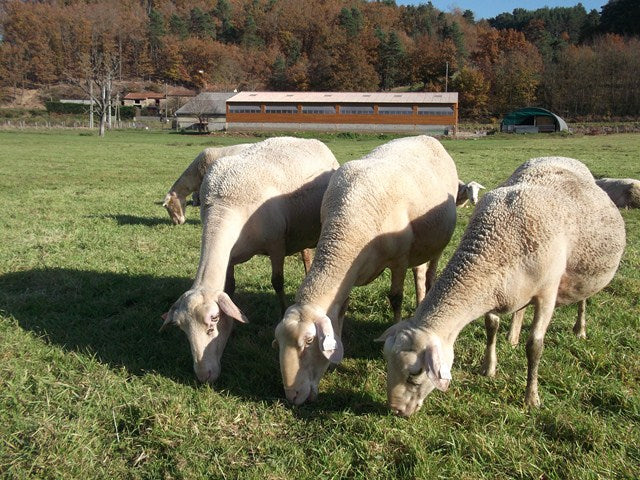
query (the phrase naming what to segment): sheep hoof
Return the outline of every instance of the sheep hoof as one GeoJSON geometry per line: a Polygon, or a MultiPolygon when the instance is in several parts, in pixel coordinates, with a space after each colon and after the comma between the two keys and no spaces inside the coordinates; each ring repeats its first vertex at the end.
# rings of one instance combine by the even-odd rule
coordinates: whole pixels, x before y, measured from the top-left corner
{"type": "Polygon", "coordinates": [[[496,366],[494,365],[487,365],[483,364],[481,368],[481,375],[491,378],[495,377],[496,375],[496,366]]]}
{"type": "Polygon", "coordinates": [[[539,396],[537,392],[533,393],[531,392],[527,392],[525,396],[525,403],[527,407],[532,408],[536,408],[540,407],[541,404],[539,396]]]}

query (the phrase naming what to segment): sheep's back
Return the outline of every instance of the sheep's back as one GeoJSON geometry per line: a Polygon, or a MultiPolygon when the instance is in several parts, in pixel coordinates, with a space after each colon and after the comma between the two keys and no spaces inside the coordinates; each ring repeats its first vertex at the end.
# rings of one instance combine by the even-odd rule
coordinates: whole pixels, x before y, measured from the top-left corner
{"type": "Polygon", "coordinates": [[[335,221],[341,218],[360,222],[364,219],[371,223],[372,228],[380,228],[381,223],[391,215],[394,210],[405,211],[412,218],[424,213],[432,207],[445,203],[449,200],[454,201],[457,193],[458,178],[454,162],[438,141],[430,137],[421,136],[398,139],[380,146],[364,157],[344,164],[333,176],[327,189],[322,208],[323,221],[335,221]]]}
{"type": "Polygon", "coordinates": [[[260,142],[245,149],[239,154],[222,158],[212,164],[202,181],[201,200],[205,206],[223,199],[233,203],[254,204],[273,196],[291,194],[311,183],[317,177],[323,173],[337,168],[338,164],[330,150],[318,140],[309,140],[286,137],[277,137],[260,142]]]}

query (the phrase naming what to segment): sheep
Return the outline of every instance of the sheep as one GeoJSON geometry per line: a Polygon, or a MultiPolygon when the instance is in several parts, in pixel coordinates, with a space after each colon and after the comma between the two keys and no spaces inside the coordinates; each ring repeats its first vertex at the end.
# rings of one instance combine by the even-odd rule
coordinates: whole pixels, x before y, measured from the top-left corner
{"type": "Polygon", "coordinates": [[[617,207],[622,208],[640,208],[640,180],[629,178],[622,179],[608,178],[601,178],[596,180],[596,184],[606,192],[617,207]]]}
{"type": "Polygon", "coordinates": [[[390,302],[397,320],[401,318],[402,291],[407,268],[414,267],[416,295],[419,302],[434,280],[438,261],[455,228],[456,216],[457,171],[454,162],[437,140],[425,135],[394,140],[377,148],[361,159],[346,163],[334,174],[322,203],[322,229],[310,271],[297,291],[295,304],[289,307],[275,331],[274,347],[279,348],[279,358],[286,399],[297,405],[316,398],[320,379],[330,364],[338,364],[343,356],[341,337],[343,319],[351,289],[372,282],[386,267],[391,269],[390,302]]]}
{"type": "Polygon", "coordinates": [[[200,188],[202,180],[208,167],[214,162],[220,158],[227,156],[234,155],[239,153],[252,144],[239,144],[237,145],[222,147],[211,147],[201,151],[170,188],[161,205],[166,208],[173,224],[178,225],[184,224],[186,220],[185,215],[186,199],[189,194],[193,192],[193,206],[199,206],[198,192],[200,188]]]}
{"type": "Polygon", "coordinates": [[[477,182],[473,181],[466,183],[459,181],[457,194],[456,201],[456,206],[462,207],[466,207],[468,202],[470,201],[472,205],[477,205],[478,199],[480,189],[484,189],[486,188],[477,182]]]}
{"type": "Polygon", "coordinates": [[[525,402],[530,408],[540,405],[537,378],[544,336],[555,306],[581,301],[604,288],[616,273],[625,245],[625,228],[620,213],[602,190],[597,187],[589,170],[579,161],[561,157],[544,157],[530,160],[521,165],[501,187],[487,193],[478,204],[459,245],[441,275],[411,318],[389,328],[378,340],[384,341],[384,355],[387,361],[387,394],[390,407],[397,415],[409,416],[420,408],[425,397],[435,388],[444,391],[449,387],[454,356],[453,345],[460,331],[473,320],[484,314],[487,339],[482,372],[490,376],[495,373],[495,344],[499,321],[496,314],[513,312],[533,303],[535,311],[531,331],[526,347],[528,368],[525,402]]]}
{"type": "Polygon", "coordinates": [[[332,152],[320,141],[281,137],[262,141],[236,155],[222,158],[212,164],[205,174],[200,192],[203,229],[200,261],[193,285],[173,305],[164,318],[162,329],[169,325],[177,325],[186,333],[190,343],[196,375],[201,382],[213,383],[220,375],[220,360],[235,321],[246,322],[246,318],[228,296],[234,291],[233,266],[246,261],[257,254],[266,254],[270,258],[272,270],[271,282],[280,302],[281,311],[285,310],[283,270],[284,256],[316,245],[320,231],[320,208],[322,197],[332,174],[339,166],[332,152]]]}

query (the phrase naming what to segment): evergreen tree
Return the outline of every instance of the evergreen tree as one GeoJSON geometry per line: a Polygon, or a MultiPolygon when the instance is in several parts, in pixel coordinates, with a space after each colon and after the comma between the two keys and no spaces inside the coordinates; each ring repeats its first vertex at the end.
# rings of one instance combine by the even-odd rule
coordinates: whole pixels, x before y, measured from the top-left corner
{"type": "Polygon", "coordinates": [[[276,59],[272,67],[272,72],[271,76],[269,80],[269,85],[271,89],[278,91],[284,91],[288,90],[287,71],[287,65],[284,57],[279,55],[276,59]]]}
{"type": "Polygon", "coordinates": [[[640,35],[640,2],[637,0],[610,0],[607,4],[602,7],[601,21],[601,28],[603,32],[615,33],[625,35],[640,35]]]}
{"type": "Polygon", "coordinates": [[[158,52],[162,49],[163,45],[162,38],[166,33],[163,16],[156,10],[152,8],[149,14],[149,47],[152,61],[157,61],[158,52]]]}
{"type": "Polygon", "coordinates": [[[182,40],[188,37],[189,31],[189,27],[186,21],[181,17],[174,13],[170,18],[169,23],[169,29],[171,33],[177,36],[182,40]]]}
{"type": "Polygon", "coordinates": [[[226,42],[234,42],[237,37],[237,32],[232,22],[232,15],[231,6],[227,0],[218,0],[217,5],[214,11],[214,15],[219,19],[221,23],[218,38],[226,42]]]}
{"type": "Polygon", "coordinates": [[[243,31],[241,35],[241,41],[242,45],[248,48],[259,48],[264,45],[264,41],[257,35],[257,26],[253,16],[254,15],[248,14],[245,23],[243,31]]]}
{"type": "Polygon", "coordinates": [[[453,21],[449,26],[446,22],[443,27],[442,38],[444,40],[450,39],[454,44],[458,53],[459,60],[466,58],[467,54],[464,39],[464,34],[459,25],[457,21],[453,21]]]}
{"type": "Polygon", "coordinates": [[[210,15],[204,12],[199,8],[195,7],[190,12],[190,20],[189,31],[195,36],[201,38],[208,38],[215,39],[216,37],[215,25],[210,15]]]}
{"type": "Polygon", "coordinates": [[[338,17],[340,25],[345,29],[347,36],[351,38],[355,37],[359,34],[363,27],[363,17],[361,11],[357,7],[353,7],[349,10],[347,7],[343,7],[338,17]]]}
{"type": "Polygon", "coordinates": [[[402,67],[404,64],[405,51],[397,33],[394,30],[387,35],[379,27],[376,31],[376,36],[380,42],[378,50],[378,60],[377,69],[380,79],[380,87],[384,90],[389,90],[396,85],[402,74],[402,67]]]}

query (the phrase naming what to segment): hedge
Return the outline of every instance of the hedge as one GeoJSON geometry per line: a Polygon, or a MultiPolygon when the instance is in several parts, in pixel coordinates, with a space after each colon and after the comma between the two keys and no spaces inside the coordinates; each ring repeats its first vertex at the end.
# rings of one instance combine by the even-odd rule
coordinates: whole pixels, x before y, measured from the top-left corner
{"type": "MultiPolygon", "coordinates": [[[[69,114],[79,114],[83,115],[89,113],[89,106],[84,104],[68,103],[50,101],[45,103],[46,109],[48,113],[69,114]]],[[[122,120],[133,119],[135,116],[135,107],[131,106],[120,106],[120,116],[122,120]]],[[[112,108],[112,114],[115,115],[115,108],[112,108]]]]}

